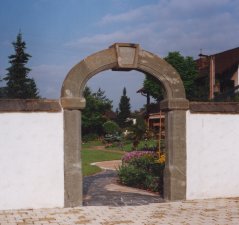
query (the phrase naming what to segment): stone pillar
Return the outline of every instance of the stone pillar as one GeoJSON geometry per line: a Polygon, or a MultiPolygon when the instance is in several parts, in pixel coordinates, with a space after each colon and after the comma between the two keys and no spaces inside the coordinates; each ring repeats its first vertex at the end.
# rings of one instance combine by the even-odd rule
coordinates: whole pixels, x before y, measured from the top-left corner
{"type": "Polygon", "coordinates": [[[190,105],[186,99],[175,99],[172,101],[168,100],[161,102],[161,109],[166,112],[165,125],[166,137],[165,135],[166,147],[166,165],[164,175],[164,199],[173,201],[182,200],[186,200],[186,111],[190,105]]]}
{"type": "Polygon", "coordinates": [[[72,207],[81,206],[83,198],[82,197],[82,191],[83,189],[82,184],[82,180],[81,153],[81,110],[72,110],[64,109],[64,183],[65,187],[64,200],[65,207],[72,207]]]}

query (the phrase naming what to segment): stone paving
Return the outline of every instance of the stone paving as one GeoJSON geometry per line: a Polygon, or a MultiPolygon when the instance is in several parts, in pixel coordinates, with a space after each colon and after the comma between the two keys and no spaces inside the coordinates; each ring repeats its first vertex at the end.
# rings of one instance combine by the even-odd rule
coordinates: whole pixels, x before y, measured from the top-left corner
{"type": "Polygon", "coordinates": [[[92,176],[86,177],[84,179],[83,186],[84,184],[83,192],[84,198],[83,205],[88,206],[119,206],[145,205],[151,203],[156,203],[163,202],[163,199],[159,195],[151,193],[141,190],[124,186],[118,185],[117,182],[117,175],[116,171],[106,170],[102,172],[92,176]]]}
{"type": "Polygon", "coordinates": [[[233,198],[231,199],[221,199],[205,200],[189,201],[165,203],[152,203],[147,205],[135,206],[112,207],[106,206],[89,206],[73,208],[55,209],[22,210],[0,211],[0,225],[27,225],[31,224],[36,225],[75,225],[79,224],[100,225],[116,225],[120,224],[125,225],[187,225],[239,225],[239,198],[233,198]]]}
{"type": "Polygon", "coordinates": [[[88,206],[120,206],[145,205],[151,203],[156,203],[163,202],[163,199],[157,194],[152,193],[142,190],[125,186],[119,185],[117,181],[117,172],[115,171],[121,164],[121,160],[115,160],[111,161],[106,161],[93,163],[93,165],[96,165],[105,170],[100,173],[86,177],[84,177],[83,186],[83,193],[84,197],[83,201],[83,205],[88,206]]]}

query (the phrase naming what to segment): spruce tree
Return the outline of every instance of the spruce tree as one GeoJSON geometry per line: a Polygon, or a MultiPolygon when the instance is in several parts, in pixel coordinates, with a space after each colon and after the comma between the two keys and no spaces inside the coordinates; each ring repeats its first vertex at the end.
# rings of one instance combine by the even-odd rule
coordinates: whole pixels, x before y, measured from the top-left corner
{"type": "Polygon", "coordinates": [[[6,82],[6,97],[9,98],[17,98],[21,99],[34,98],[39,98],[38,91],[36,84],[34,80],[34,79],[28,77],[28,75],[30,71],[30,69],[25,66],[31,56],[25,52],[26,47],[26,43],[22,40],[22,35],[19,31],[19,33],[17,36],[16,40],[17,41],[12,43],[15,51],[15,54],[9,56],[9,62],[11,66],[5,70],[9,71],[4,79],[6,82]]]}
{"type": "Polygon", "coordinates": [[[127,121],[127,117],[128,119],[131,115],[130,108],[131,108],[130,103],[130,98],[127,97],[126,93],[126,89],[124,86],[123,93],[123,94],[120,99],[119,108],[119,112],[118,114],[117,121],[120,127],[124,128],[128,126],[129,125],[127,121]]]}
{"type": "Polygon", "coordinates": [[[103,125],[107,120],[105,113],[110,110],[111,110],[112,106],[112,101],[107,98],[104,91],[100,89],[96,92],[92,92],[90,88],[86,86],[84,92],[84,96],[86,100],[86,106],[82,112],[82,132],[84,135],[95,134],[102,135],[103,133],[103,125]]]}

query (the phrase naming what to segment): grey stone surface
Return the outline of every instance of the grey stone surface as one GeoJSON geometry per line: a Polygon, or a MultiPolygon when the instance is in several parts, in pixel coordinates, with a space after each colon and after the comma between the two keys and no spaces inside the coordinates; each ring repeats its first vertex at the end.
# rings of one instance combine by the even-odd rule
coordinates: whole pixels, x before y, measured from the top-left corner
{"type": "Polygon", "coordinates": [[[77,110],[84,109],[86,105],[86,102],[84,98],[76,97],[72,98],[61,98],[61,105],[64,109],[77,110]]]}
{"type": "MultiPolygon", "coordinates": [[[[166,125],[167,143],[166,148],[167,156],[165,182],[165,198],[171,200],[185,200],[186,192],[186,130],[185,126],[186,122],[185,113],[188,108],[188,102],[185,98],[185,92],[182,81],[175,69],[164,60],[157,56],[140,48],[137,44],[121,43],[117,43],[107,49],[96,53],[84,59],[70,70],[62,86],[61,99],[63,108],[69,109],[69,113],[65,117],[65,127],[69,127],[65,131],[65,138],[65,152],[71,153],[74,157],[81,148],[77,140],[80,139],[80,131],[74,126],[73,132],[68,124],[76,122],[79,127],[81,123],[74,117],[78,115],[80,121],[80,113],[70,113],[70,109],[82,109],[84,100],[83,95],[83,91],[86,83],[91,77],[100,72],[110,69],[118,71],[123,70],[129,70],[134,69],[146,73],[155,77],[161,82],[166,92],[165,101],[161,104],[166,111],[166,125]]],[[[82,182],[82,177],[78,176],[78,181],[73,180],[73,178],[77,179],[76,173],[74,172],[75,162],[64,162],[66,166],[72,169],[65,171],[66,203],[66,207],[69,202],[74,202],[75,191],[72,187],[75,181],[80,188],[80,182],[82,182]]],[[[75,200],[74,206],[82,200],[82,198],[75,200]]]]}
{"type": "Polygon", "coordinates": [[[166,164],[164,178],[164,198],[168,200],[174,200],[172,201],[186,199],[186,140],[186,111],[182,110],[175,110],[167,112],[166,117],[166,128],[165,126],[166,134],[166,150],[167,148],[166,155],[166,164]]]}
{"type": "Polygon", "coordinates": [[[61,97],[67,98],[82,97],[84,87],[87,81],[93,76],[98,73],[108,69],[112,69],[116,70],[127,69],[126,65],[128,65],[130,69],[134,68],[136,70],[142,71],[154,76],[161,81],[166,90],[168,99],[177,98],[185,99],[185,92],[182,81],[175,69],[171,66],[164,60],[157,56],[138,47],[136,49],[137,44],[117,43],[109,48],[102,51],[96,53],[86,58],[76,65],[70,70],[63,83],[61,97]],[[119,46],[122,48],[126,48],[128,53],[130,47],[137,50],[135,50],[136,55],[127,53],[127,54],[120,55],[119,46]],[[130,60],[129,55],[135,58],[130,60]],[[134,65],[131,64],[132,60],[134,61],[134,65]],[[125,56],[125,59],[121,58],[125,56]]]}
{"type": "Polygon", "coordinates": [[[117,184],[117,172],[112,170],[106,170],[95,175],[84,177],[83,188],[83,192],[84,196],[83,201],[83,205],[88,206],[125,206],[142,205],[146,205],[151,203],[155,203],[164,202],[160,195],[149,195],[145,193],[136,190],[135,188],[135,193],[127,192],[127,187],[125,187],[125,191],[111,191],[107,189],[107,185],[117,184]]]}
{"type": "Polygon", "coordinates": [[[181,110],[188,110],[189,108],[189,101],[184,98],[176,98],[172,99],[166,99],[160,102],[160,109],[163,111],[181,110]]]}
{"type": "Polygon", "coordinates": [[[64,178],[65,194],[64,199],[65,203],[65,207],[73,207],[82,205],[82,180],[81,157],[80,151],[81,147],[81,111],[77,110],[64,110],[64,178]]]}
{"type": "Polygon", "coordinates": [[[193,113],[210,113],[233,114],[239,114],[239,103],[237,102],[190,102],[190,112],[193,113]]]}
{"type": "Polygon", "coordinates": [[[59,112],[62,110],[59,100],[41,99],[0,99],[0,112],[59,112]]]}
{"type": "Polygon", "coordinates": [[[109,48],[113,48],[115,50],[117,59],[117,64],[116,68],[112,68],[115,70],[125,70],[137,69],[138,62],[139,46],[138,44],[129,44],[121,43],[117,43],[113,45],[109,48]]]}

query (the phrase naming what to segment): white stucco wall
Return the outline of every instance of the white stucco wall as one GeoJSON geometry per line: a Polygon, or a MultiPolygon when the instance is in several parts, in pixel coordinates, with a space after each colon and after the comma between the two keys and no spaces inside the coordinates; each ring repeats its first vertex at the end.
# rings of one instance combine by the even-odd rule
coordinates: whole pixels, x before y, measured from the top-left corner
{"type": "Polygon", "coordinates": [[[191,114],[188,110],[187,115],[187,191],[187,199],[200,199],[207,198],[230,197],[239,196],[239,115],[227,114],[191,114]]]}
{"type": "Polygon", "coordinates": [[[64,189],[63,134],[63,112],[53,113],[18,113],[0,113],[0,209],[42,208],[55,207],[64,207],[64,189]]]}

